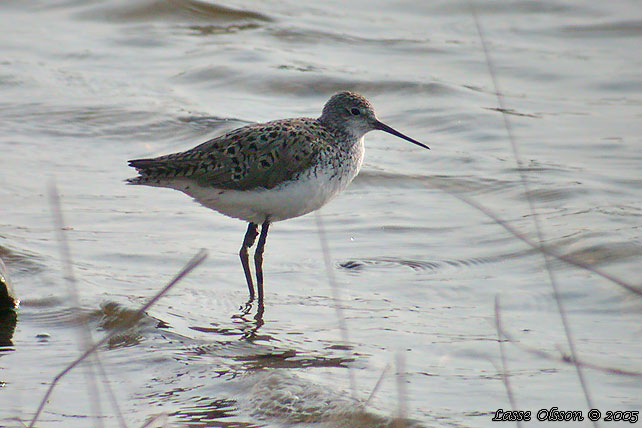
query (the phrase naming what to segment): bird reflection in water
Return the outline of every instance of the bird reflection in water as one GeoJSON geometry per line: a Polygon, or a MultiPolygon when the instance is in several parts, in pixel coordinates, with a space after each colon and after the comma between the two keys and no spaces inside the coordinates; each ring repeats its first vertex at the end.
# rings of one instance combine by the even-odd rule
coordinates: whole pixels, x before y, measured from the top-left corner
{"type": "Polygon", "coordinates": [[[269,341],[275,339],[269,335],[258,335],[259,330],[264,324],[263,313],[264,315],[264,305],[258,305],[257,312],[254,316],[250,316],[250,312],[252,308],[250,302],[240,308],[241,313],[232,316],[235,328],[219,327],[205,327],[193,326],[189,328],[200,332],[217,334],[225,336],[238,336],[240,331],[240,339],[249,342],[253,342],[258,340],[269,341]]]}

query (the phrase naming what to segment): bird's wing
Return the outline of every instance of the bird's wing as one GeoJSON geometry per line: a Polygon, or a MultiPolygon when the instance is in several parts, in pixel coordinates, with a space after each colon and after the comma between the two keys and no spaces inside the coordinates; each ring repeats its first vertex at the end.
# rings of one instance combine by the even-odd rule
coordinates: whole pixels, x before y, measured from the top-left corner
{"type": "Polygon", "coordinates": [[[323,142],[330,137],[325,129],[314,119],[302,118],[281,120],[245,126],[208,141],[188,151],[159,157],[152,159],[129,160],[129,165],[137,169],[141,176],[129,182],[143,184],[148,181],[188,178],[196,181],[202,186],[238,190],[247,190],[255,188],[272,188],[280,183],[291,179],[298,173],[310,167],[319,152],[323,142]]]}

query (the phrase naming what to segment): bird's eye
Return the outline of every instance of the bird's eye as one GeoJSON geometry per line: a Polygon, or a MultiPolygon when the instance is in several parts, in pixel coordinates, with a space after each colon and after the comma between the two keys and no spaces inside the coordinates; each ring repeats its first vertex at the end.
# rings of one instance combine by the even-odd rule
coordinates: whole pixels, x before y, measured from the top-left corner
{"type": "Polygon", "coordinates": [[[356,108],[352,108],[350,111],[352,115],[356,115],[355,116],[360,114],[360,110],[356,108]]]}

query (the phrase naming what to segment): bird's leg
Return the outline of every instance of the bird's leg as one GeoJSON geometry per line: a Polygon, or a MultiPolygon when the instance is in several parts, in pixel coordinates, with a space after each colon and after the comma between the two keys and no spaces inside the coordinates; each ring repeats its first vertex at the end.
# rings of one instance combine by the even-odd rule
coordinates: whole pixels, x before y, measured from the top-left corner
{"type": "Polygon", "coordinates": [[[262,225],[261,231],[258,242],[256,250],[254,256],[256,272],[258,293],[258,302],[261,306],[263,302],[263,273],[262,269],[263,257],[264,248],[269,227],[269,220],[266,219],[262,225]]]}
{"type": "Polygon", "coordinates": [[[241,261],[245,275],[248,287],[250,296],[250,301],[254,300],[254,290],[251,272],[249,264],[249,257],[248,250],[254,243],[258,234],[258,225],[250,222],[246,233],[243,242],[242,246],[239,253],[241,261]]]}

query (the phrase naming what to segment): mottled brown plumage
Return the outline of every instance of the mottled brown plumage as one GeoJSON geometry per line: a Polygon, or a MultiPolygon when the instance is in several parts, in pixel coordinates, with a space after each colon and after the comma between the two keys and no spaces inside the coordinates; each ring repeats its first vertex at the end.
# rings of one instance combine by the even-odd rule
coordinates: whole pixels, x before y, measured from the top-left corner
{"type": "Polygon", "coordinates": [[[371,104],[361,95],[350,92],[340,92],[327,101],[320,118],[294,118],[244,126],[208,141],[187,151],[149,159],[130,160],[129,165],[137,169],[140,176],[126,180],[131,184],[174,188],[191,196],[203,205],[229,216],[249,221],[249,225],[240,252],[240,256],[250,294],[250,300],[254,299],[254,287],[249,265],[248,250],[259,236],[255,258],[259,304],[263,302],[262,256],[269,225],[273,222],[303,215],[319,208],[347,186],[358,173],[364,154],[363,136],[371,130],[383,130],[425,148],[429,148],[377,120],[371,104]],[[259,235],[257,224],[263,224],[259,235]]]}
{"type": "Polygon", "coordinates": [[[332,140],[332,136],[316,119],[308,118],[278,120],[245,126],[208,141],[188,151],[167,155],[152,159],[142,159],[129,161],[130,166],[135,167],[142,175],[129,181],[135,184],[147,184],[179,178],[186,178],[194,181],[200,185],[232,190],[249,190],[258,187],[268,189],[291,179],[297,174],[308,168],[325,145],[332,140]]]}

